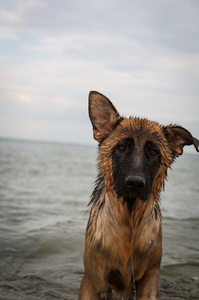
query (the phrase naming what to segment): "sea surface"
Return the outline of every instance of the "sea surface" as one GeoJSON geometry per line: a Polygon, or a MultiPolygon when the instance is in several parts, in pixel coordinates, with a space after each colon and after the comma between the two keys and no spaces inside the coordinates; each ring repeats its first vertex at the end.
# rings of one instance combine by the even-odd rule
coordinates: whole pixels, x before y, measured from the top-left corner
{"type": "MultiPolygon", "coordinates": [[[[87,207],[97,173],[97,146],[85,146],[0,139],[0,300],[32,300],[45,299],[50,300],[59,299],[72,300],[77,299],[79,286],[83,273],[83,259],[85,230],[88,218],[87,207]]],[[[185,153],[182,157],[178,158],[169,172],[168,181],[161,197],[161,206],[163,218],[163,247],[164,251],[161,269],[162,284],[159,295],[159,300],[176,299],[199,299],[199,154],[185,153]]]]}

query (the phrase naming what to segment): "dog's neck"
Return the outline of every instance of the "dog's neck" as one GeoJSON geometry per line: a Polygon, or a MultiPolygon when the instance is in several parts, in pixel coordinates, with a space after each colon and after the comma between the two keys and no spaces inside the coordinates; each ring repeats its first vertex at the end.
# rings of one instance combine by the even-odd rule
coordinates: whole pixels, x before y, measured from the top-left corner
{"type": "Polygon", "coordinates": [[[122,197],[118,197],[113,187],[107,191],[104,177],[101,176],[97,179],[95,188],[91,197],[91,200],[89,204],[89,208],[92,212],[96,211],[100,212],[100,211],[105,209],[109,211],[113,210],[113,206],[119,206],[118,210],[121,214],[121,216],[125,222],[133,224],[134,229],[139,226],[140,220],[148,215],[152,214],[157,219],[157,215],[161,216],[159,205],[159,193],[152,193],[147,201],[143,201],[137,198],[135,199],[126,198],[122,197]]]}
{"type": "Polygon", "coordinates": [[[154,215],[154,220],[157,219],[158,214],[161,218],[161,214],[159,206],[158,195],[155,195],[158,197],[154,197],[152,193],[147,201],[143,201],[137,198],[133,199],[121,197],[120,196],[119,198],[113,188],[112,190],[111,189],[107,194],[105,191],[104,198],[104,203],[106,207],[110,207],[110,209],[114,206],[119,206],[119,209],[116,211],[119,211],[128,223],[131,223],[134,228],[138,228],[136,227],[139,226],[141,219],[145,218],[150,215],[154,215]]]}

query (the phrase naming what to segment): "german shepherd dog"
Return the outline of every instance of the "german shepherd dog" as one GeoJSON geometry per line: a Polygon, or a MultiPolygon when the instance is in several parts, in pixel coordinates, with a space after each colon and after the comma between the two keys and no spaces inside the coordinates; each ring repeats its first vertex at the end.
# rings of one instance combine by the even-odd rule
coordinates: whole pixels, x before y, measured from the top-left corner
{"type": "Polygon", "coordinates": [[[167,170],[171,165],[176,157],[183,154],[183,146],[188,145],[194,145],[199,153],[199,141],[195,138],[184,128],[178,125],[163,126],[156,122],[140,118],[122,118],[116,109],[108,98],[97,92],[91,91],[89,95],[89,114],[93,129],[94,137],[99,143],[99,173],[90,203],[90,215],[87,226],[85,241],[84,263],[85,271],[81,284],[79,294],[79,300],[113,299],[125,299],[156,300],[159,283],[160,265],[162,254],[162,226],[159,202],[159,195],[167,175],[167,170]]]}

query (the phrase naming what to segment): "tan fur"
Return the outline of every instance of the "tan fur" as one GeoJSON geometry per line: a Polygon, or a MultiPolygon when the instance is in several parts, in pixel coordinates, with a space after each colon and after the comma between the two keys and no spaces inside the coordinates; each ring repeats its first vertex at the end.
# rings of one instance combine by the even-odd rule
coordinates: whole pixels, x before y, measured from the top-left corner
{"type": "MultiPolygon", "coordinates": [[[[123,297],[122,299],[132,299],[132,285],[135,284],[136,290],[136,299],[143,300],[149,299],[153,300],[157,299],[157,293],[159,281],[159,272],[162,253],[162,228],[161,215],[159,205],[159,192],[163,188],[168,169],[176,156],[182,154],[183,145],[190,144],[188,138],[184,142],[180,129],[175,132],[175,125],[164,127],[157,123],[144,119],[136,118],[122,119],[118,125],[113,126],[121,118],[113,106],[109,108],[111,106],[109,102],[106,104],[107,98],[102,95],[95,92],[92,96],[90,110],[94,110],[94,114],[90,113],[91,122],[93,124],[94,136],[100,143],[99,152],[99,178],[103,178],[98,189],[99,194],[96,203],[91,203],[89,219],[86,232],[84,261],[85,269],[85,273],[81,285],[78,300],[91,300],[100,299],[100,291],[103,290],[105,294],[109,292],[110,288],[114,289],[118,298],[123,297]],[[161,163],[152,185],[151,195],[145,203],[137,198],[131,214],[122,197],[118,198],[114,190],[114,184],[112,160],[112,151],[117,142],[129,136],[133,136],[134,141],[139,145],[136,150],[141,152],[147,140],[154,140],[161,152],[161,163]],[[118,288],[114,281],[118,277],[118,288]],[[102,109],[107,104],[107,110],[102,109]],[[97,97],[100,98],[98,104],[97,97]],[[98,108],[100,117],[98,117],[98,108]]],[[[197,149],[198,142],[194,137],[194,144],[197,149]]]]}

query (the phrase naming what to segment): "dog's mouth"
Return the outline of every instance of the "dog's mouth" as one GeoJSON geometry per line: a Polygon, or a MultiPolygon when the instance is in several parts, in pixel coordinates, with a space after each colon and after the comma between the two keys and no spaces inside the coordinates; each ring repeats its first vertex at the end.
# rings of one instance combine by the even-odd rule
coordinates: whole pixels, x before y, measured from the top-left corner
{"type": "Polygon", "coordinates": [[[134,195],[130,195],[128,196],[123,196],[123,200],[124,204],[127,204],[127,206],[130,212],[131,212],[137,199],[141,200],[141,201],[145,202],[150,198],[150,194],[147,198],[147,196],[143,197],[133,196],[134,195]]]}
{"type": "Polygon", "coordinates": [[[137,195],[136,193],[132,193],[134,194],[131,194],[125,197],[125,196],[122,198],[127,198],[129,202],[130,201],[134,202],[136,199],[139,199],[144,202],[148,200],[149,199],[151,194],[143,195],[139,195],[139,194],[137,195]]]}
{"type": "Polygon", "coordinates": [[[124,198],[124,202],[132,202],[132,203],[136,201],[138,199],[139,199],[144,202],[148,200],[150,198],[151,194],[152,193],[147,193],[141,192],[143,193],[139,193],[135,191],[128,192],[126,189],[124,192],[115,190],[118,198],[122,197],[124,198]]]}

